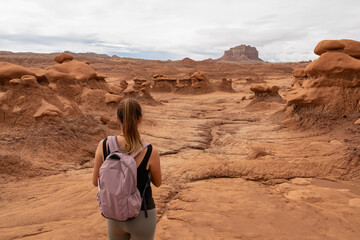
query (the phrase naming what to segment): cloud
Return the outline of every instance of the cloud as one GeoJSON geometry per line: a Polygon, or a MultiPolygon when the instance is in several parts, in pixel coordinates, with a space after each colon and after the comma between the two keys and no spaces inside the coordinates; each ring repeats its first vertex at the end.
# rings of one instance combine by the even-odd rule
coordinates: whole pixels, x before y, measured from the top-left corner
{"type": "Polygon", "coordinates": [[[2,13],[0,17],[0,46],[1,50],[49,52],[57,51],[92,52],[115,54],[122,56],[163,60],[189,57],[197,60],[220,57],[226,49],[242,44],[254,46],[258,49],[260,57],[267,61],[297,61],[317,58],[312,52],[319,40],[348,38],[360,40],[360,19],[358,15],[360,7],[356,0],[344,0],[340,2],[335,0],[321,1],[304,0],[300,1],[264,0],[243,1],[233,0],[184,0],[180,1],[150,0],[131,0],[126,1],[110,0],[103,1],[87,0],[70,1],[40,0],[29,1],[21,0],[14,0],[1,3],[2,13]]]}

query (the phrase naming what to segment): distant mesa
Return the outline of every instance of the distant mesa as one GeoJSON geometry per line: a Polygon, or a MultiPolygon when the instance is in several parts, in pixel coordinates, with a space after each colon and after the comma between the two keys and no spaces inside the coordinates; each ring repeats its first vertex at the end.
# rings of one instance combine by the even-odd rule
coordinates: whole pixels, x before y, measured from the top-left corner
{"type": "Polygon", "coordinates": [[[251,61],[257,61],[262,62],[263,60],[258,57],[258,52],[256,48],[249,45],[241,45],[230,49],[224,52],[224,55],[220,58],[216,60],[221,61],[238,62],[251,61]]]}
{"type": "Polygon", "coordinates": [[[195,61],[192,59],[187,57],[183,59],[182,58],[181,63],[186,64],[193,64],[195,61]]]}

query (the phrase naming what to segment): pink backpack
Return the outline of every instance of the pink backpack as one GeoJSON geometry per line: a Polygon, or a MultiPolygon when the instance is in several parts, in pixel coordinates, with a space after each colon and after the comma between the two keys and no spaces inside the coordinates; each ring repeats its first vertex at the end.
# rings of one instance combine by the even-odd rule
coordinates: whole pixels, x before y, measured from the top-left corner
{"type": "Polygon", "coordinates": [[[140,151],[129,155],[125,151],[118,148],[117,140],[117,136],[109,136],[108,138],[110,154],[106,158],[99,170],[98,189],[97,198],[101,214],[106,218],[112,219],[120,221],[125,221],[135,217],[139,214],[142,203],[142,198],[137,187],[137,166],[134,158],[141,150],[149,145],[148,143],[144,143],[140,151]]]}

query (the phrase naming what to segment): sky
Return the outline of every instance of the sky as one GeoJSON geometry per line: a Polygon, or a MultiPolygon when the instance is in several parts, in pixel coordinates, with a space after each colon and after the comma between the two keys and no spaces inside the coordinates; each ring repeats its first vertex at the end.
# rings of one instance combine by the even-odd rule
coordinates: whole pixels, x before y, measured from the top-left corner
{"type": "Polygon", "coordinates": [[[351,39],[360,41],[360,0],[195,0],[40,0],[1,0],[0,5],[0,50],[18,52],[33,52],[44,53],[68,51],[77,52],[93,52],[124,57],[160,60],[178,60],[188,57],[195,60],[214,59],[221,57],[224,51],[241,44],[250,45],[257,48],[261,60],[272,62],[284,62],[314,60],[318,57],[312,52],[318,42],[325,39],[351,39]]]}

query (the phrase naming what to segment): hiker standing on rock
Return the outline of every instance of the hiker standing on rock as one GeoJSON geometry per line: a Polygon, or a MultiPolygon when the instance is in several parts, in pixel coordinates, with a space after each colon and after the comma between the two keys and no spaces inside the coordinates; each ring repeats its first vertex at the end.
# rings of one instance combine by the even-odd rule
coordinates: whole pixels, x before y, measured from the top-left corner
{"type": "Polygon", "coordinates": [[[109,240],[122,239],[143,240],[154,239],[157,218],[155,204],[152,195],[150,181],[158,188],[161,184],[162,179],[161,176],[160,161],[157,149],[152,147],[149,143],[142,142],[138,129],[138,125],[142,120],[142,113],[140,104],[134,99],[127,98],[120,103],[117,110],[117,118],[118,122],[121,126],[123,135],[114,136],[110,136],[99,142],[95,155],[94,163],[93,184],[99,187],[97,198],[101,213],[106,219],[109,240]]]}

